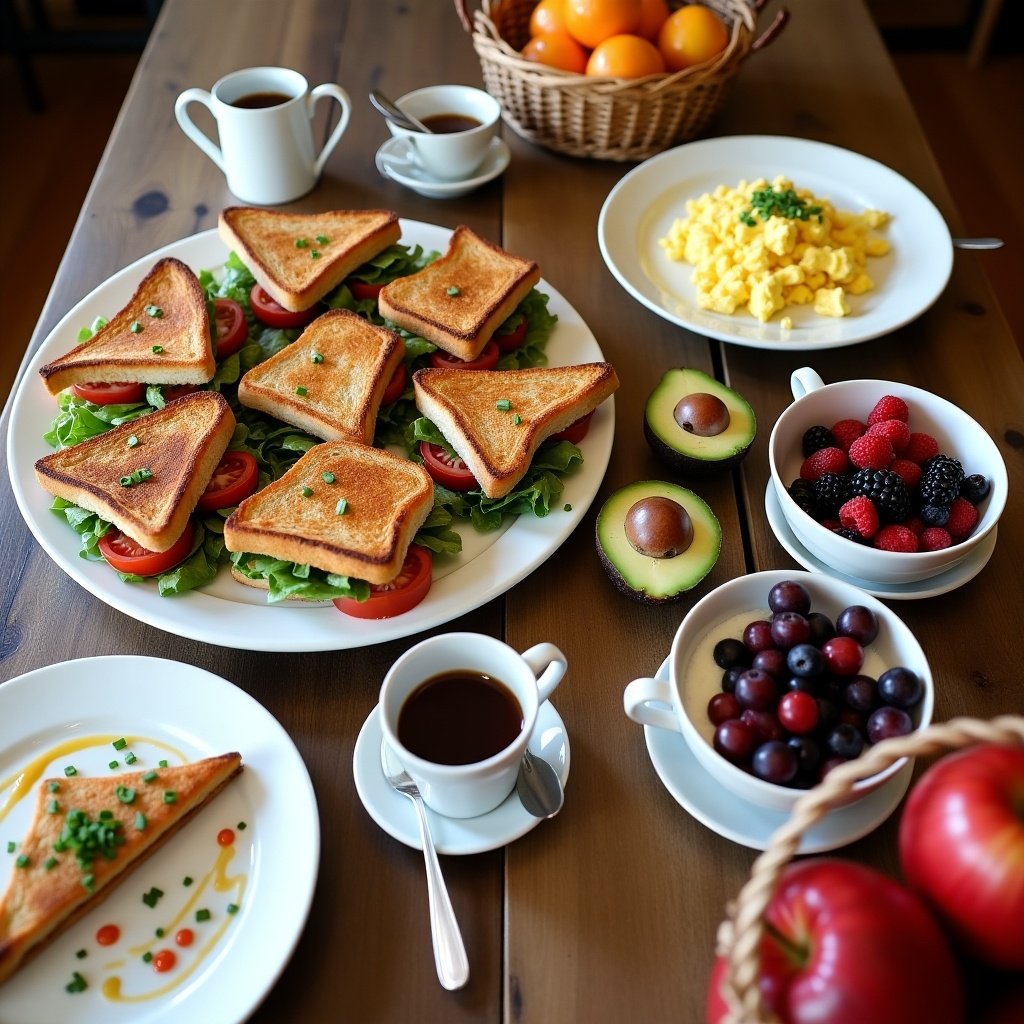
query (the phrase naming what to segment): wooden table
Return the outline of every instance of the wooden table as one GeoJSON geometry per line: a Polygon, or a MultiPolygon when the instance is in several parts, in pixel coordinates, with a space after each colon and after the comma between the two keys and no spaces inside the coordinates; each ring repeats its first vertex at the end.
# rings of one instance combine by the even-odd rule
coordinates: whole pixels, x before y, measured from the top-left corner
{"type": "MultiPolygon", "coordinates": [[[[722,908],[746,879],[755,852],[719,837],[683,812],[652,771],[641,729],[622,714],[623,684],[657,669],[686,610],[701,596],[740,573],[795,565],[773,536],[764,516],[767,434],[789,399],[789,372],[810,360],[826,381],[865,376],[914,382],[967,408],[995,437],[1010,470],[1011,492],[994,559],[970,585],[935,599],[893,603],[929,653],[937,682],[936,719],[1023,710],[1019,666],[1024,532],[1021,514],[1024,366],[990,290],[969,253],[957,253],[951,282],[934,308],[890,337],[808,356],[721,345],[671,325],[641,307],[621,289],[601,262],[595,231],[601,203],[628,166],[567,158],[527,144],[506,129],[514,160],[502,179],[460,200],[427,200],[378,177],[372,157],[387,131],[364,97],[376,85],[392,96],[439,79],[480,84],[480,66],[452,8],[422,4],[247,0],[243,17],[229,0],[166,0],[31,343],[31,352],[73,304],[121,267],[166,243],[215,225],[219,209],[234,202],[217,170],[179,131],[171,112],[175,95],[244,65],[280,64],[347,87],[356,102],[351,124],[319,187],[292,208],[391,207],[405,217],[453,227],[461,222],[539,263],[545,276],[584,317],[623,381],[616,399],[616,443],[599,500],[628,481],[665,476],[641,439],[642,403],[665,369],[683,364],[718,372],[752,402],[761,426],[754,448],[737,476],[698,484],[725,529],[723,552],[712,574],[680,604],[648,609],[619,595],[603,576],[592,544],[595,507],[554,557],[504,596],[443,627],[493,633],[519,649],[549,639],[567,652],[571,670],[555,701],[571,736],[572,764],[563,813],[503,850],[442,861],[470,954],[473,976],[464,991],[446,994],[434,978],[421,857],[378,829],[359,802],[352,779],[353,746],[388,666],[412,640],[335,653],[263,655],[197,643],[148,627],[93,598],[55,566],[28,534],[2,473],[0,679],[55,662],[111,652],[153,655],[195,664],[229,679],[263,703],[294,737],[315,783],[322,825],[322,865],[312,913],[299,946],[254,1021],[699,1021],[722,908]]],[[[752,57],[714,128],[720,134],[765,133],[815,138],[879,158],[931,196],[956,234],[962,225],[879,36],[862,3],[787,0],[793,19],[779,40],[752,57]]],[[[851,858],[893,869],[895,821],[843,850],[851,858]]]]}

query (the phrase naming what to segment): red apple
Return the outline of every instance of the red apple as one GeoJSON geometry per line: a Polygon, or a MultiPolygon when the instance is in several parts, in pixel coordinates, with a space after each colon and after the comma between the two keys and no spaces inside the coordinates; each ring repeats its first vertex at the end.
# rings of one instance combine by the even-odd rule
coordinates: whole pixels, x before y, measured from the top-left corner
{"type": "Polygon", "coordinates": [[[914,785],[902,814],[900,826],[900,858],[906,881],[934,905],[970,954],[998,967],[1024,971],[1024,748],[980,745],[942,758],[930,767],[914,785]]]}
{"type": "MultiPolygon", "coordinates": [[[[777,1014],[787,1024],[958,1024],[964,1020],[964,996],[959,969],[940,926],[921,899],[895,881],[866,866],[834,858],[811,858],[787,866],[765,915],[766,933],[762,943],[759,982],[764,1009],[777,1014]]],[[[726,1006],[719,990],[725,964],[721,957],[714,967],[706,1008],[708,1024],[717,1024],[724,1019],[726,1006]]]]}

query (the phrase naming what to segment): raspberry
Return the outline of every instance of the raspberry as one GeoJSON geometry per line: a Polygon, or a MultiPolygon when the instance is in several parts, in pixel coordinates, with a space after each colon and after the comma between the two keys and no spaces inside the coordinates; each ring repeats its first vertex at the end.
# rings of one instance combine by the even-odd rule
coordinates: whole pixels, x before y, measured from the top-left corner
{"type": "Polygon", "coordinates": [[[888,551],[907,553],[919,551],[919,542],[916,534],[905,526],[898,524],[890,524],[881,528],[873,539],[874,547],[888,551]]]}
{"type": "Polygon", "coordinates": [[[922,477],[923,472],[920,466],[916,463],[904,458],[898,458],[893,461],[889,468],[890,471],[896,473],[903,481],[909,491],[914,491],[919,484],[922,477]]]}
{"type": "Polygon", "coordinates": [[[911,432],[907,446],[902,453],[902,457],[920,465],[939,452],[939,445],[936,439],[930,435],[919,432],[911,432]]]}
{"type": "Polygon", "coordinates": [[[954,541],[947,530],[941,527],[929,527],[920,535],[920,546],[922,551],[931,551],[938,550],[950,547],[954,541]]]}
{"type": "Polygon", "coordinates": [[[876,422],[867,428],[867,435],[879,434],[889,439],[895,453],[899,455],[906,447],[910,438],[910,430],[906,423],[894,419],[876,422]]]}
{"type": "Polygon", "coordinates": [[[839,511],[839,518],[842,526],[856,531],[861,537],[870,538],[876,534],[879,528],[879,520],[877,511],[870,499],[864,496],[859,496],[851,499],[843,504],[839,511]]]}
{"type": "Polygon", "coordinates": [[[879,400],[869,414],[866,421],[868,426],[887,420],[894,419],[907,423],[909,419],[909,408],[904,400],[892,395],[886,395],[879,400]]]}
{"type": "Polygon", "coordinates": [[[913,516],[901,523],[920,537],[926,528],[926,525],[919,516],[913,516]]]}
{"type": "Polygon", "coordinates": [[[865,434],[852,443],[849,450],[849,461],[858,468],[866,468],[878,470],[887,470],[894,459],[894,453],[892,445],[886,437],[878,435],[865,434]]]}
{"type": "Polygon", "coordinates": [[[979,517],[977,509],[966,499],[962,497],[956,497],[949,507],[950,513],[945,528],[954,539],[959,541],[965,538],[972,532],[976,525],[979,517]]]}
{"type": "Polygon", "coordinates": [[[849,462],[846,452],[838,448],[833,447],[819,450],[804,460],[800,470],[800,477],[806,480],[815,481],[824,473],[843,474],[849,470],[849,462]]]}
{"type": "Polygon", "coordinates": [[[865,433],[867,425],[855,419],[843,419],[832,425],[831,430],[836,446],[847,452],[852,442],[865,433]]]}

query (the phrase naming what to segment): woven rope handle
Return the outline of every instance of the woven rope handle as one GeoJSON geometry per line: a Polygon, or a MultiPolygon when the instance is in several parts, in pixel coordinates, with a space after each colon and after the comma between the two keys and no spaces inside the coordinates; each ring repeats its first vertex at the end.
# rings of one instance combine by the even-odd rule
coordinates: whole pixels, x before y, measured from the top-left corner
{"type": "Polygon", "coordinates": [[[727,912],[718,934],[718,953],[729,958],[721,990],[729,1010],[722,1024],[771,1024],[777,1018],[764,1014],[757,982],[760,946],[764,931],[764,915],[783,871],[796,853],[802,836],[824,816],[837,799],[848,794],[856,782],[874,775],[905,757],[921,757],[950,751],[977,744],[1024,745],[1024,716],[1006,715],[987,721],[963,717],[925,728],[908,736],[885,740],[872,747],[861,757],[832,769],[823,782],[800,798],[794,806],[790,819],[773,834],[768,846],[753,863],[750,877],[727,912]]]}

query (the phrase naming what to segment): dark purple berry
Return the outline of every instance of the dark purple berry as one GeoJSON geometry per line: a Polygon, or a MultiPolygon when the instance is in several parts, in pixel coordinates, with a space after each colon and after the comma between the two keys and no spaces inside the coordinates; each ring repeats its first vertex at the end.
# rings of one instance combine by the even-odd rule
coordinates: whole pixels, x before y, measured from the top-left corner
{"type": "Polygon", "coordinates": [[[877,686],[876,681],[868,676],[858,675],[847,681],[844,693],[844,701],[847,707],[857,712],[867,713],[873,710],[878,703],[877,686]]]}
{"type": "Polygon", "coordinates": [[[797,755],[798,767],[799,772],[804,775],[813,773],[820,761],[821,752],[818,743],[813,739],[807,736],[791,736],[787,742],[797,755]]]}
{"type": "Polygon", "coordinates": [[[831,619],[822,612],[811,612],[807,617],[811,629],[810,644],[820,648],[823,644],[836,635],[835,627],[831,619]]]}
{"type": "Polygon", "coordinates": [[[775,784],[784,785],[790,782],[796,775],[798,768],[798,760],[796,752],[786,743],[780,740],[774,740],[762,744],[754,751],[752,762],[753,773],[761,779],[775,784]]]}
{"type": "Polygon", "coordinates": [[[866,732],[870,743],[877,743],[889,738],[908,735],[913,729],[913,723],[908,713],[901,709],[890,706],[883,706],[873,711],[867,721],[866,732]]]}
{"type": "Polygon", "coordinates": [[[765,671],[774,678],[781,679],[788,674],[788,668],[786,664],[786,653],[782,650],[775,647],[758,652],[754,657],[750,667],[765,671]]]}
{"type": "Polygon", "coordinates": [[[950,514],[950,510],[948,506],[934,505],[926,505],[921,508],[920,513],[920,518],[927,526],[940,527],[944,526],[948,521],[950,514]]]}
{"type": "Polygon", "coordinates": [[[794,675],[812,677],[820,675],[824,670],[825,664],[823,655],[818,648],[808,643],[802,643],[790,649],[787,656],[787,666],[794,675]]]}
{"type": "Polygon", "coordinates": [[[864,748],[864,738],[861,732],[851,723],[840,721],[828,733],[826,742],[829,753],[839,758],[850,759],[858,757],[864,748]]]}
{"type": "Polygon", "coordinates": [[[810,610],[811,604],[810,594],[801,583],[794,581],[781,581],[771,588],[768,595],[768,606],[773,613],[794,612],[806,616],[810,610]]]}
{"type": "Polygon", "coordinates": [[[924,696],[924,683],[916,673],[909,669],[901,666],[897,666],[884,671],[878,679],[878,692],[883,702],[898,708],[907,709],[916,706],[924,696]]]}
{"type": "Polygon", "coordinates": [[[716,728],[713,738],[713,745],[716,751],[732,762],[738,764],[748,760],[753,753],[757,745],[757,735],[754,729],[748,724],[735,718],[724,721],[716,728]]]}
{"type": "Polygon", "coordinates": [[[743,633],[743,642],[749,650],[754,654],[762,650],[768,649],[774,646],[771,634],[771,624],[766,620],[755,620],[747,625],[743,633]]]}
{"type": "Polygon", "coordinates": [[[771,636],[777,647],[783,650],[788,650],[800,644],[808,644],[810,637],[810,626],[806,618],[800,613],[789,611],[775,613],[771,621],[771,636]]]}
{"type": "Polygon", "coordinates": [[[753,669],[748,669],[741,674],[736,681],[735,694],[741,705],[745,708],[752,708],[756,710],[767,710],[774,706],[778,698],[777,684],[774,678],[761,670],[753,669]]]}
{"type": "Polygon", "coordinates": [[[981,474],[972,474],[964,479],[960,486],[959,494],[967,500],[976,505],[982,501],[988,494],[991,486],[990,481],[981,474]]]}
{"type": "Polygon", "coordinates": [[[846,608],[838,616],[836,622],[837,635],[851,637],[863,647],[867,646],[876,639],[879,629],[879,623],[877,617],[873,611],[863,605],[854,605],[846,608]]]}
{"type": "Polygon", "coordinates": [[[751,654],[743,642],[735,638],[725,638],[717,642],[713,651],[713,658],[717,665],[725,670],[738,666],[745,668],[751,665],[751,654]]]}

